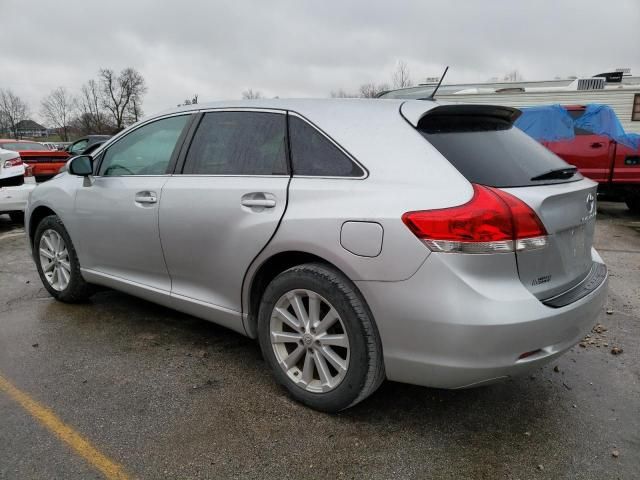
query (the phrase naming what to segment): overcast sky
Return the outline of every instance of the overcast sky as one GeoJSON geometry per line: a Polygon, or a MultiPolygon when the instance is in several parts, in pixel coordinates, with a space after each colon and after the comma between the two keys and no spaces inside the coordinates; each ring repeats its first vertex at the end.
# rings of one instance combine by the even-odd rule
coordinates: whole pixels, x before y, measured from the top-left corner
{"type": "Polygon", "coordinates": [[[627,67],[640,76],[640,0],[422,0],[389,2],[308,0],[229,1],[89,0],[0,0],[2,43],[0,49],[0,88],[9,88],[29,102],[33,118],[39,119],[40,99],[51,90],[62,85],[75,92],[103,66],[118,70],[130,66],[139,70],[147,80],[148,92],[143,103],[146,114],[174,106],[197,92],[201,101],[240,98],[242,91],[251,88],[271,97],[326,97],[334,89],[356,90],[362,82],[390,82],[395,63],[401,58],[408,64],[414,83],[439,74],[449,64],[448,82],[478,82],[517,69],[527,81],[572,75],[588,76],[619,67],[627,67]]]}

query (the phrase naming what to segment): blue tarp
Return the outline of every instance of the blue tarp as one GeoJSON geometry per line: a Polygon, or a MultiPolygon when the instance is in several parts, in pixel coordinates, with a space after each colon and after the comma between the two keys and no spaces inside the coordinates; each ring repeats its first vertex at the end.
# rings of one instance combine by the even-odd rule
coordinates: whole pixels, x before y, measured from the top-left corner
{"type": "Polygon", "coordinates": [[[598,135],[604,135],[617,142],[635,149],[640,149],[640,134],[626,134],[614,111],[608,105],[592,104],[587,105],[584,112],[575,122],[564,107],[557,105],[535,106],[521,109],[523,113],[516,121],[515,125],[537,141],[557,141],[574,139],[574,127],[586,130],[598,135]]]}
{"type": "Polygon", "coordinates": [[[606,105],[591,104],[586,106],[584,114],[575,121],[575,126],[592,132],[599,135],[604,135],[616,141],[617,142],[635,149],[640,148],[640,134],[626,134],[623,127],[615,113],[610,107],[606,105]]]}
{"type": "Polygon", "coordinates": [[[573,120],[565,108],[560,105],[546,105],[526,108],[522,108],[522,115],[516,120],[515,125],[537,141],[555,141],[573,139],[575,135],[574,130],[574,124],[573,120]]]}

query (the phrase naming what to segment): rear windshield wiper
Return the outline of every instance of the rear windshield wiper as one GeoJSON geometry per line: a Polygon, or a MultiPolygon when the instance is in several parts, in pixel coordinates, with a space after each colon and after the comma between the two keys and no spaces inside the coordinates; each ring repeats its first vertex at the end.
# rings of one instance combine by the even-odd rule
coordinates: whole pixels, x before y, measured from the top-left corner
{"type": "Polygon", "coordinates": [[[572,177],[576,173],[578,169],[575,167],[571,166],[569,167],[551,170],[547,172],[537,176],[532,177],[530,180],[533,181],[554,180],[561,179],[568,179],[572,177]]]}

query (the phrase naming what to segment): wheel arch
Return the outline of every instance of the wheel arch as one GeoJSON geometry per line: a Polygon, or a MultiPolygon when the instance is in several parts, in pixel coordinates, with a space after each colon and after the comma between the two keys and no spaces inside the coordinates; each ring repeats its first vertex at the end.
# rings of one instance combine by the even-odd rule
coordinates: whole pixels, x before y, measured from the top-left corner
{"type": "Polygon", "coordinates": [[[48,207],[43,205],[37,207],[30,213],[28,227],[29,243],[33,246],[34,237],[37,227],[41,221],[45,218],[50,215],[58,215],[55,211],[48,207]]]}
{"type": "Polygon", "coordinates": [[[247,287],[244,294],[243,303],[247,314],[244,321],[247,335],[251,338],[257,338],[257,316],[259,307],[263,292],[271,281],[279,274],[295,266],[308,263],[320,263],[332,268],[349,278],[342,269],[331,262],[315,254],[303,251],[295,251],[284,251],[273,254],[262,262],[251,275],[246,282],[247,287]]]}

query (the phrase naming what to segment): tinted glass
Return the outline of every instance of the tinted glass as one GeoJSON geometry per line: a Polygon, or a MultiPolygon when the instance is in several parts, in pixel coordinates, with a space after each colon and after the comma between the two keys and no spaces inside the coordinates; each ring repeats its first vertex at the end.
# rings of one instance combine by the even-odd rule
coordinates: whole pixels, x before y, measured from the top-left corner
{"type": "Polygon", "coordinates": [[[213,112],[205,114],[195,134],[188,152],[183,173],[188,174],[231,175],[267,175],[287,173],[286,147],[286,117],[282,114],[258,112],[213,112]]]}
{"type": "Polygon", "coordinates": [[[73,154],[78,154],[84,151],[88,143],[88,140],[84,139],[86,140],[82,140],[75,143],[70,147],[69,152],[73,154]]]}
{"type": "Polygon", "coordinates": [[[108,176],[135,175],[158,175],[165,174],[174,149],[182,131],[188,121],[189,115],[182,115],[159,120],[139,128],[127,135],[109,148],[106,152],[100,168],[99,175],[108,176]]]}
{"type": "Polygon", "coordinates": [[[8,150],[17,151],[46,151],[49,149],[44,145],[39,143],[33,142],[8,142],[4,143],[0,143],[0,147],[8,150]]]}
{"type": "Polygon", "coordinates": [[[361,168],[352,161],[344,154],[330,141],[310,124],[294,116],[290,116],[289,126],[292,162],[294,175],[340,177],[361,177],[364,173],[361,168]]]}
{"type": "Polygon", "coordinates": [[[502,187],[513,187],[567,182],[582,178],[578,172],[569,179],[561,179],[534,181],[533,178],[555,170],[568,168],[568,164],[523,132],[509,123],[491,118],[446,116],[430,118],[427,114],[419,123],[418,129],[429,142],[455,167],[471,182],[489,186],[502,187]]]}
{"type": "MultiPolygon", "coordinates": [[[[584,110],[568,110],[568,112],[571,117],[575,122],[577,120],[584,114],[584,110]]],[[[577,127],[574,126],[574,131],[575,135],[594,135],[594,133],[584,129],[577,127]]]]}

